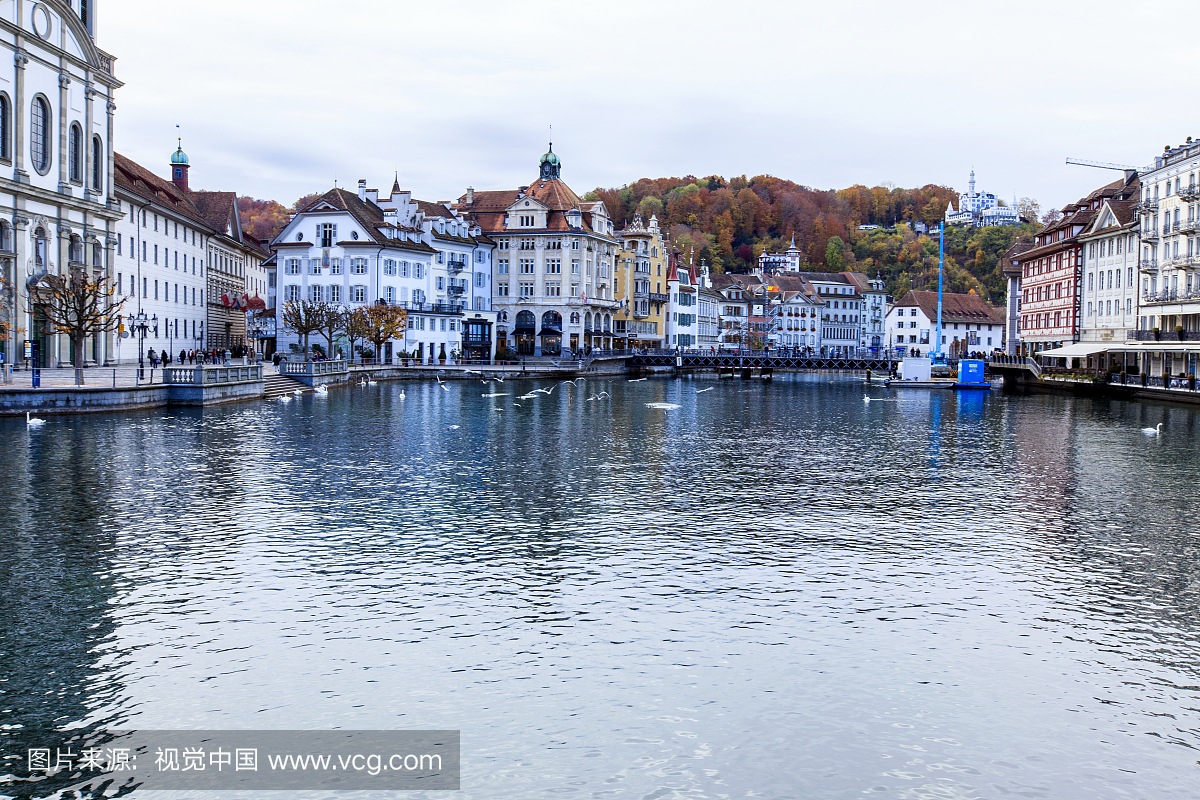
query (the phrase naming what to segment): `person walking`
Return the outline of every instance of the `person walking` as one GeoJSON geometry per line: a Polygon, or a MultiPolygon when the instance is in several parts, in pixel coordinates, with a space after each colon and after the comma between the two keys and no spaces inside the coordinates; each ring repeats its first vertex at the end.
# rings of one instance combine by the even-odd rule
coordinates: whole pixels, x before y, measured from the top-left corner
{"type": "Polygon", "coordinates": [[[152,369],[157,368],[158,364],[158,357],[156,351],[152,348],[148,352],[148,357],[150,361],[152,369]]]}

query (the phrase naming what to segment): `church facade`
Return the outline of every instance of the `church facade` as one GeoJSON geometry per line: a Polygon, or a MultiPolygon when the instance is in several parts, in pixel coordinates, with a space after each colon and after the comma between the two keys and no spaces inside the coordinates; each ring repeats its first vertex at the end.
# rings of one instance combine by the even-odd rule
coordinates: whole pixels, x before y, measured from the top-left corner
{"type": "MultiPolygon", "coordinates": [[[[9,50],[8,68],[0,70],[0,279],[0,306],[6,329],[0,343],[6,362],[22,361],[24,341],[37,342],[43,368],[69,364],[75,356],[68,337],[50,330],[36,293],[39,277],[81,268],[112,281],[116,221],[122,216],[113,189],[113,157],[114,91],[123,84],[114,76],[114,58],[96,46],[98,0],[46,0],[37,3],[0,1],[0,46],[9,50]]],[[[107,364],[114,356],[114,334],[84,342],[87,363],[107,364]]]]}

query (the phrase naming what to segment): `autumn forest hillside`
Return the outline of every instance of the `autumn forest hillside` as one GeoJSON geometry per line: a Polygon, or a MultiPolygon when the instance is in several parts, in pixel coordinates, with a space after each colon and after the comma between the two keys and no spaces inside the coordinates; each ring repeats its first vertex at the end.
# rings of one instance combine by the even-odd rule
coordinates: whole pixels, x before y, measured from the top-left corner
{"type": "MultiPolygon", "coordinates": [[[[917,189],[858,185],[840,190],[819,190],[770,176],[724,178],[717,176],[643,179],[619,188],[593,190],[586,197],[604,201],[619,231],[639,213],[646,219],[656,214],[677,249],[719,272],[749,272],[760,253],[787,250],[793,236],[811,271],[851,270],[884,277],[889,293],[898,298],[910,289],[936,289],[938,262],[938,238],[915,233],[907,223],[919,221],[932,225],[943,219],[947,204],[958,197],[955,189],[930,184],[917,189]],[[864,224],[880,225],[876,230],[859,231],[864,224]]],[[[1005,282],[1000,269],[1000,257],[1014,241],[1039,229],[1034,222],[1017,227],[972,229],[950,228],[946,235],[946,291],[974,291],[996,305],[1004,302],[1005,282]]],[[[254,237],[270,239],[284,226],[291,215],[317,198],[308,194],[288,208],[273,200],[239,199],[243,227],[254,237]]],[[[1020,202],[1022,216],[1037,220],[1038,205],[1027,198],[1020,202]]]]}
{"type": "MultiPolygon", "coordinates": [[[[884,277],[891,295],[899,297],[910,289],[937,288],[938,238],[914,233],[908,223],[920,221],[932,226],[944,218],[946,207],[958,194],[954,189],[930,184],[917,189],[858,185],[840,190],[819,190],[770,176],[723,178],[715,175],[700,179],[690,176],[683,178],[642,179],[620,189],[597,189],[588,196],[604,200],[619,229],[637,214],[656,214],[678,248],[711,265],[716,271],[745,272],[753,268],[760,253],[787,250],[793,238],[812,271],[854,270],[884,277]],[[859,231],[859,225],[881,225],[875,230],[859,231]]],[[[1041,226],[1033,223],[1013,228],[949,229],[946,236],[945,289],[958,292],[974,291],[995,304],[1004,301],[1005,281],[1000,270],[1000,257],[1016,239],[1029,236],[1041,226]]],[[[1022,213],[1036,221],[1039,211],[1036,202],[1025,198],[1020,204],[1022,213]]]]}

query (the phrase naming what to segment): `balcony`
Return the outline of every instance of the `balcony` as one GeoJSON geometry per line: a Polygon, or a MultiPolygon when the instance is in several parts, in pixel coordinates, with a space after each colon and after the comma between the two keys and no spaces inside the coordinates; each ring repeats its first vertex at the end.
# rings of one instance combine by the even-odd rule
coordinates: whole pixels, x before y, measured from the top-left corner
{"type": "Polygon", "coordinates": [[[1188,220],[1179,223],[1176,229],[1180,232],[1190,232],[1200,228],[1200,220],[1188,220]]]}
{"type": "Polygon", "coordinates": [[[447,288],[448,294],[452,296],[461,296],[465,291],[466,287],[458,283],[451,282],[447,288]]]}
{"type": "Polygon", "coordinates": [[[1200,196],[1200,188],[1196,185],[1190,185],[1183,188],[1178,192],[1178,196],[1186,200],[1193,200],[1200,196]]]}
{"type": "Polygon", "coordinates": [[[1139,341],[1188,342],[1200,342],[1200,331],[1189,331],[1177,332],[1172,330],[1156,332],[1152,330],[1129,330],[1127,334],[1127,340],[1139,341]]]}
{"type": "Polygon", "coordinates": [[[447,262],[447,268],[451,275],[457,275],[467,268],[467,263],[464,261],[451,260],[447,262]]]}
{"type": "Polygon", "coordinates": [[[1158,268],[1158,261],[1155,259],[1144,259],[1138,261],[1138,267],[1140,271],[1149,272],[1155,272],[1158,268]]]}
{"type": "Polygon", "coordinates": [[[669,302],[670,297],[668,294],[654,293],[650,293],[649,298],[652,302],[661,303],[665,303],[669,302]]]}
{"type": "Polygon", "coordinates": [[[1150,199],[1141,201],[1135,205],[1135,212],[1140,213],[1148,213],[1157,209],[1159,204],[1158,199],[1150,199]]]}

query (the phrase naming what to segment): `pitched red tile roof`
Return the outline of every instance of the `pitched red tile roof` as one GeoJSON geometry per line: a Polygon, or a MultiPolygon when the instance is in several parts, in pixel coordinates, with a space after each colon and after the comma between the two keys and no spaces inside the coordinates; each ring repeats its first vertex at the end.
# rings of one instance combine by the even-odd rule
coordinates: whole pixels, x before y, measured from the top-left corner
{"type": "Polygon", "coordinates": [[[173,183],[161,178],[130,159],[118,153],[114,153],[114,181],[117,186],[133,194],[171,209],[205,228],[211,228],[204,216],[188,196],[173,183]]]}
{"type": "MultiPolygon", "coordinates": [[[[980,297],[970,294],[943,293],[943,322],[981,324],[1005,324],[1005,315],[1002,309],[993,308],[980,297]]],[[[937,315],[938,292],[930,291],[910,291],[892,307],[919,307],[926,317],[936,321],[937,315]]]]}

